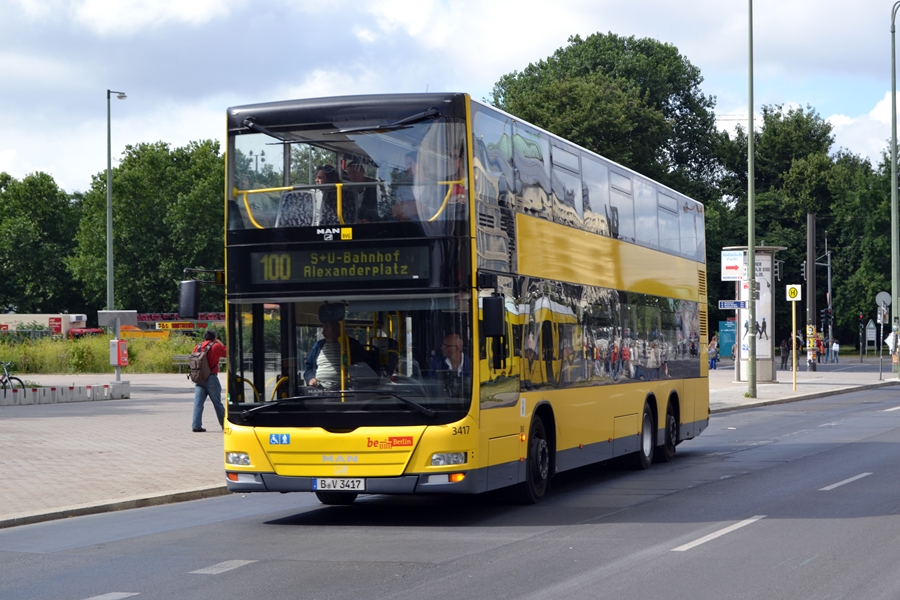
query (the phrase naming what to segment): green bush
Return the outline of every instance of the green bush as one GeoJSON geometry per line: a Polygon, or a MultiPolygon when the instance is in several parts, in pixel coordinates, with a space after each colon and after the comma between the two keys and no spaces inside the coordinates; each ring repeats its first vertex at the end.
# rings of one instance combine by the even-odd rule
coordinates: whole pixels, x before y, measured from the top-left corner
{"type": "MultiPolygon", "coordinates": [[[[74,340],[45,338],[29,342],[12,342],[0,340],[0,361],[13,363],[12,371],[20,373],[43,374],[78,373],[113,373],[116,369],[109,364],[109,336],[89,336],[74,340]]],[[[129,366],[122,368],[123,373],[157,373],[178,372],[178,368],[172,365],[173,355],[192,353],[196,340],[185,336],[174,336],[168,340],[136,339],[128,340],[129,366]]]]}

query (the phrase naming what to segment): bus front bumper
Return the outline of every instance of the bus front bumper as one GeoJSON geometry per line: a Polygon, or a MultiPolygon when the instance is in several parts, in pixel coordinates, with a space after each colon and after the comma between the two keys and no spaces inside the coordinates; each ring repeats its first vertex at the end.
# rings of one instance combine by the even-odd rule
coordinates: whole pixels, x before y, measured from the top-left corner
{"type": "MultiPolygon", "coordinates": [[[[413,474],[396,477],[375,477],[365,478],[365,490],[358,493],[369,494],[471,494],[485,491],[485,486],[481,476],[481,470],[467,471],[464,480],[456,482],[447,482],[447,474],[413,474]]],[[[312,484],[313,478],[281,476],[274,473],[252,473],[227,471],[226,476],[227,489],[231,492],[245,493],[250,492],[313,492],[312,484]],[[237,481],[232,480],[236,476],[237,481]]]]}

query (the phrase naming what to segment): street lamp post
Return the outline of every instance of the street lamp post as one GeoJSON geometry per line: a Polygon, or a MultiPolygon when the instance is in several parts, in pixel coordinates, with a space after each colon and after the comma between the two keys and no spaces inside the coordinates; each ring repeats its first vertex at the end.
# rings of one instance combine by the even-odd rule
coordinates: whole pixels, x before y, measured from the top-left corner
{"type": "Polygon", "coordinates": [[[748,130],[748,233],[747,272],[749,288],[748,293],[748,326],[750,331],[748,342],[748,367],[747,371],[748,387],[747,396],[751,398],[757,398],[756,363],[757,340],[756,335],[756,308],[755,299],[756,289],[755,226],[755,162],[754,125],[753,70],[753,3],[749,0],[748,4],[749,8],[748,18],[749,26],[749,52],[748,111],[749,115],[748,130]]]}
{"type": "Polygon", "coordinates": [[[107,190],[107,310],[114,310],[114,286],[113,263],[113,230],[112,207],[111,158],[111,94],[116,94],[118,99],[123,100],[128,96],[123,92],[114,91],[107,89],[107,139],[108,145],[107,190]]]}
{"type": "MultiPolygon", "coordinates": [[[[897,294],[900,290],[900,249],[900,232],[898,228],[900,224],[900,210],[898,210],[897,140],[896,74],[895,21],[897,13],[900,8],[900,1],[896,1],[892,8],[891,24],[892,68],[891,107],[891,229],[891,282],[892,312],[896,315],[900,309],[900,299],[897,294]]],[[[897,315],[892,319],[895,327],[898,323],[897,315]]]]}

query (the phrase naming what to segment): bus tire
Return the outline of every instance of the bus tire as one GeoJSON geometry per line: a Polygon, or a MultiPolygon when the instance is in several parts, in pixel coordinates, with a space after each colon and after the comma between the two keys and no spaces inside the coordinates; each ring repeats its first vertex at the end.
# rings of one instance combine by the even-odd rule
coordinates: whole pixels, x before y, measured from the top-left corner
{"type": "Polygon", "coordinates": [[[656,448],[655,455],[656,462],[669,462],[674,459],[678,437],[678,422],[675,415],[674,407],[671,400],[667,404],[665,423],[665,433],[664,444],[656,448]]]}
{"type": "Polygon", "coordinates": [[[632,465],[635,470],[645,470],[649,468],[652,462],[654,453],[656,434],[653,419],[653,415],[650,407],[649,402],[645,402],[642,414],[641,423],[641,427],[639,433],[639,450],[633,454],[633,460],[632,465]]]}
{"type": "Polygon", "coordinates": [[[546,431],[543,421],[539,416],[535,416],[532,422],[528,442],[528,453],[525,466],[526,476],[524,481],[511,488],[513,499],[520,504],[535,504],[541,501],[549,488],[550,468],[550,448],[546,431]]]}
{"type": "Polygon", "coordinates": [[[316,491],[315,494],[320,502],[327,505],[350,505],[355,501],[358,495],[357,493],[322,491],[316,491]]]}

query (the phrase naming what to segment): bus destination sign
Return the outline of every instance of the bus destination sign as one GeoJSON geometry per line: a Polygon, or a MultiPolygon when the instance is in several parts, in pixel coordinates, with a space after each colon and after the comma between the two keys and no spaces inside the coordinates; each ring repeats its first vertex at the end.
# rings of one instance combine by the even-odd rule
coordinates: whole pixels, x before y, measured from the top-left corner
{"type": "Polygon", "coordinates": [[[370,281],[427,279],[429,275],[429,248],[425,246],[407,246],[393,248],[303,251],[273,252],[255,252],[250,254],[252,284],[260,284],[337,281],[370,281]]]}

